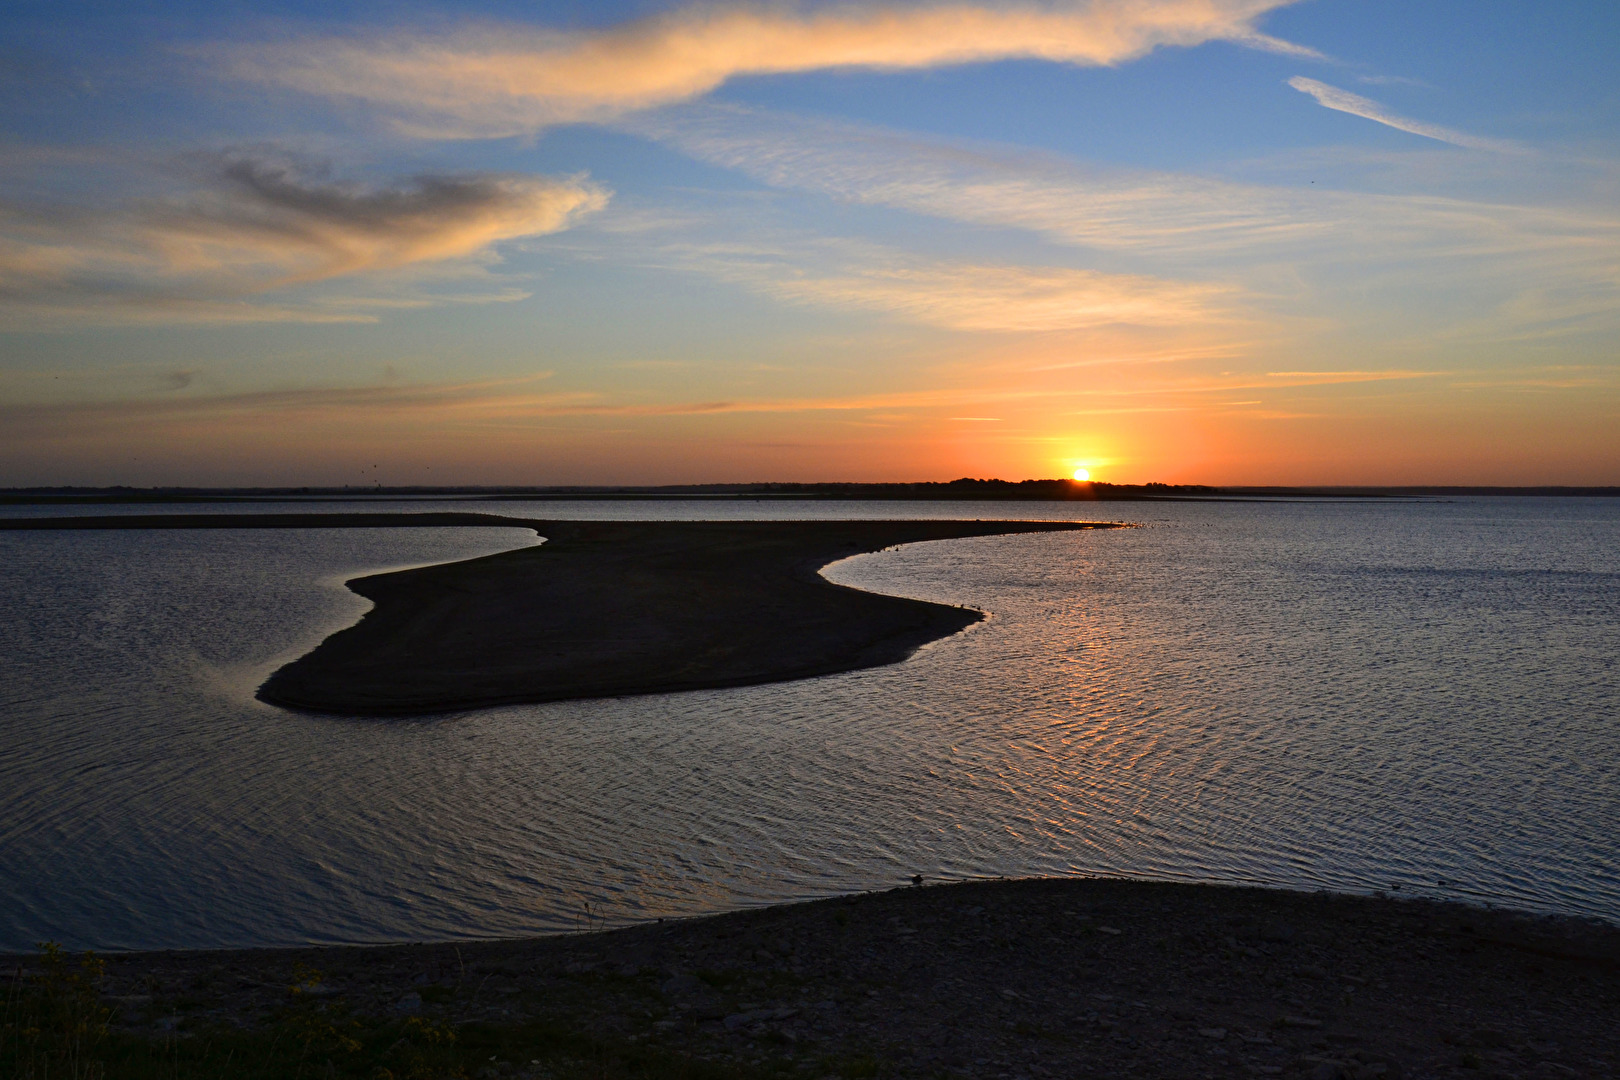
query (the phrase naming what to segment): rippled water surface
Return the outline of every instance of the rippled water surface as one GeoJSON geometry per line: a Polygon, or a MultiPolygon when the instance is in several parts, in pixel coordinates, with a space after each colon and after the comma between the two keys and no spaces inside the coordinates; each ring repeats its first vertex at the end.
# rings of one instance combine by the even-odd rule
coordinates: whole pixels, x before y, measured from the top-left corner
{"type": "Polygon", "coordinates": [[[600,503],[456,506],[529,517],[1122,517],[1148,528],[928,543],[844,561],[826,572],[842,584],[986,608],[990,620],[892,667],[765,687],[494,709],[423,720],[363,720],[289,714],[251,699],[258,679],[366,609],[340,582],[365,570],[462,558],[535,542],[530,531],[462,529],[0,533],[0,949],[52,938],[78,948],[180,947],[512,935],[895,885],[907,877],[1099,873],[1360,890],[1386,888],[1620,919],[1620,500],[1474,499],[1448,502],[1056,504],[600,503]]]}

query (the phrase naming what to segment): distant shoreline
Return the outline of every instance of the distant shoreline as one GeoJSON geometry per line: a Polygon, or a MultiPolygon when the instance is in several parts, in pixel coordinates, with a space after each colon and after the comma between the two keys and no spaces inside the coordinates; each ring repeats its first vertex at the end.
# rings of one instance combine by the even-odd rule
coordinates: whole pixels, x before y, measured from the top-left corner
{"type": "Polygon", "coordinates": [[[327,638],[315,650],[274,672],[258,691],[261,700],[292,709],[348,715],[409,716],[503,705],[737,687],[827,675],[903,661],[923,645],[958,632],[984,618],[978,610],[866,592],[833,584],[818,572],[837,559],[907,543],[1009,534],[1121,527],[1114,523],[1055,521],[766,521],[616,522],[552,521],[444,514],[264,514],[141,515],[0,520],[0,530],[307,528],[493,526],[532,528],[547,543],[470,560],[357,578],[348,587],[376,604],[358,623],[327,638]]]}
{"type": "Polygon", "coordinates": [[[1620,497],[1620,486],[1474,486],[1408,485],[1231,486],[1085,483],[1060,479],[1009,481],[965,478],[948,482],[888,483],[735,483],[647,486],[575,485],[553,486],[457,486],[212,488],[44,487],[0,489],[0,505],[63,505],[371,501],[618,501],[664,500],[731,501],[1038,501],[1042,502],[1363,499],[1427,499],[1473,496],[1526,497],[1620,497]]]}

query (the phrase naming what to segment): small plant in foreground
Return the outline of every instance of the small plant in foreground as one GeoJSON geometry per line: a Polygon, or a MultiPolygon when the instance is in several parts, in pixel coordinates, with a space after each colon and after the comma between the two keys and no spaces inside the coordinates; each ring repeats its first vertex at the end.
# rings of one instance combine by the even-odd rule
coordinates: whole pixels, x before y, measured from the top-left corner
{"type": "Polygon", "coordinates": [[[19,974],[6,990],[4,1005],[0,1012],[0,1065],[20,1080],[63,1078],[67,1080],[99,1080],[105,1073],[95,1054],[106,1035],[110,1011],[101,1002],[98,991],[106,965],[92,953],[82,954],[75,965],[56,942],[41,943],[40,972],[28,979],[19,974]]]}
{"type": "Polygon", "coordinates": [[[359,1022],[351,1018],[346,1004],[325,999],[324,977],[320,971],[298,964],[294,970],[294,984],[289,988],[293,1002],[283,1011],[282,1022],[284,1027],[300,1045],[305,1055],[348,1055],[361,1050],[361,1042],[353,1036],[360,1028],[359,1022]]]}
{"type": "Polygon", "coordinates": [[[390,1065],[377,1067],[373,1080],[433,1080],[438,1077],[464,1075],[460,1068],[447,1069],[447,1054],[457,1041],[456,1028],[444,1021],[412,1017],[405,1022],[402,1037],[390,1046],[386,1054],[390,1065]]]}

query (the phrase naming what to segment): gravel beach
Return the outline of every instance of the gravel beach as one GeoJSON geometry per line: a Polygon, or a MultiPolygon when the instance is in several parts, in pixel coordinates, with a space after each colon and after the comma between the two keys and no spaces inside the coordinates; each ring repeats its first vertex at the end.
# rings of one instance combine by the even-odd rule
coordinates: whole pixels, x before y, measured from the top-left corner
{"type": "Polygon", "coordinates": [[[608,1056],[652,1052],[761,1075],[969,1077],[1038,1080],[1054,1077],[1309,1077],[1313,1080],[1443,1077],[1607,1077],[1620,1060],[1620,931],[1603,923],[1520,914],[1433,901],[1104,879],[1034,879],[913,887],[727,914],[529,940],[372,947],[132,954],[111,958],[102,988],[129,1037],[193,1038],[270,1023],[300,984],[341,1005],[357,1025],[391,1030],[409,1018],[466,1030],[472,1076],[561,1076],[555,1057],[524,1049],[525,1031],[571,1032],[608,1056]]]}

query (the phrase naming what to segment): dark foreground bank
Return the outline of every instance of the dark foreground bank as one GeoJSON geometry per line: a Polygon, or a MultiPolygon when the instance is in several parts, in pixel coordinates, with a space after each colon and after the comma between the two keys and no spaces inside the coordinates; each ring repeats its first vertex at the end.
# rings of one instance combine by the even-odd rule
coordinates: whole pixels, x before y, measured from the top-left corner
{"type": "MultiPolygon", "coordinates": [[[[106,1035],[84,1039],[84,1057],[110,1077],[549,1077],[553,1078],[706,1077],[1228,1077],[1611,1077],[1620,1056],[1620,932],[1612,927],[1420,901],[1110,880],[1033,880],[916,888],[602,932],[532,940],[415,946],[134,954],[112,957],[79,997],[81,1013],[110,1018],[106,1035]]],[[[0,1069],[45,1059],[17,1022],[45,984],[46,961],[27,956],[0,961],[12,971],[0,1069]]],[[[66,962],[53,978],[70,989],[76,962],[66,962]]]]}
{"type": "Polygon", "coordinates": [[[870,593],[830,583],[818,571],[839,558],[907,543],[1006,534],[1116,527],[1105,523],[1057,521],[806,521],[596,522],[528,520],[476,514],[139,515],[0,521],[0,528],[36,529],[251,528],[499,526],[532,528],[545,544],[477,559],[355,579],[347,585],[376,604],[360,621],[270,676],[258,694],[269,703],[306,710],[355,715],[410,715],[508,704],[731,687],[804,678],[899,662],[922,645],[959,631],[984,617],[976,610],[870,593]]]}

